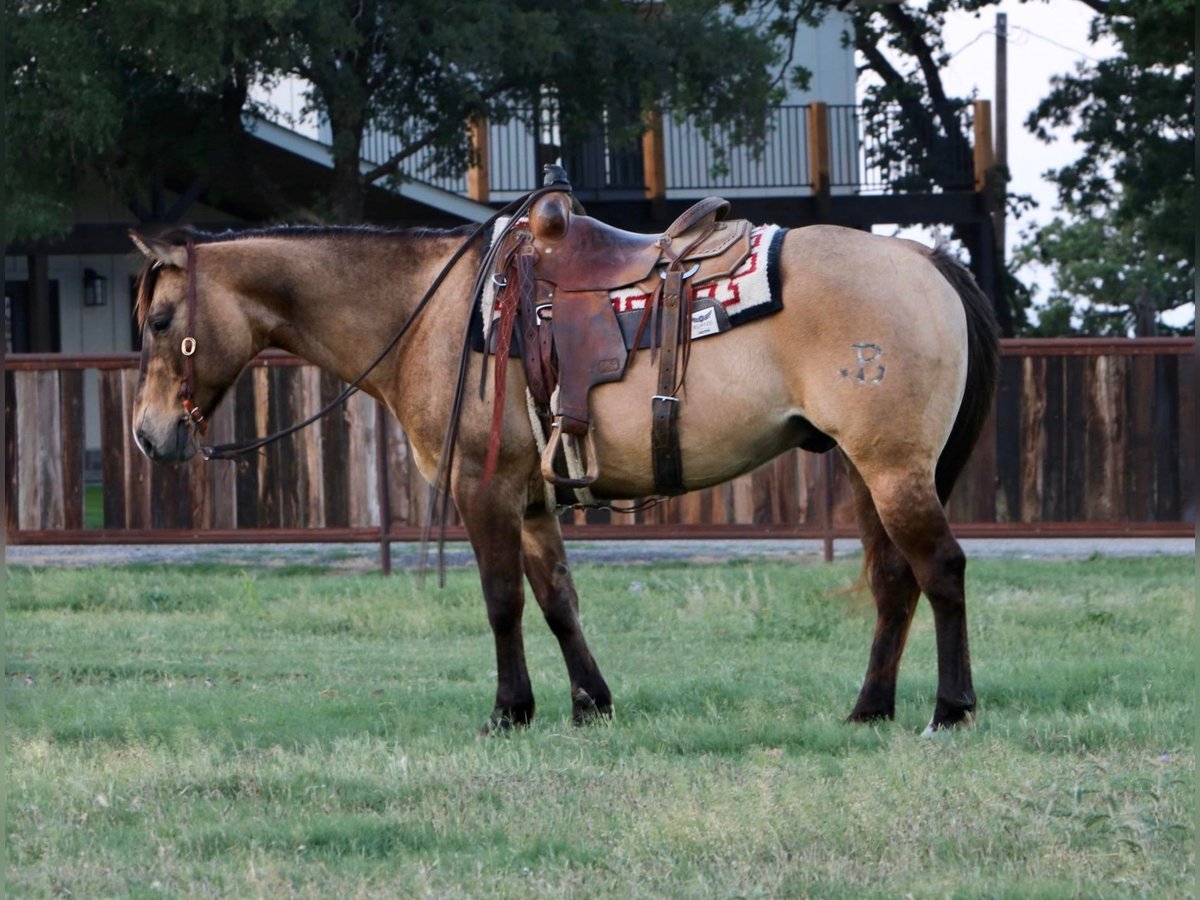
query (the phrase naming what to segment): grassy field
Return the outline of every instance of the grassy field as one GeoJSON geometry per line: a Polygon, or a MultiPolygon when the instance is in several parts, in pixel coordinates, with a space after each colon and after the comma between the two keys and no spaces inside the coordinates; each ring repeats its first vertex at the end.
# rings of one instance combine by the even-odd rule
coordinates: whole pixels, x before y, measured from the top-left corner
{"type": "Polygon", "coordinates": [[[927,740],[918,736],[932,709],[935,674],[931,619],[923,602],[905,659],[896,722],[872,728],[844,725],[864,668],[873,617],[864,600],[837,593],[857,576],[854,565],[749,564],[579,568],[585,627],[617,699],[613,724],[573,729],[562,657],[534,608],[525,630],[540,716],[533,727],[510,736],[477,740],[494,692],[492,646],[473,571],[454,571],[447,590],[419,589],[410,576],[332,574],[322,570],[183,566],[74,570],[9,568],[6,588],[7,896],[623,897],[642,896],[1194,896],[1194,559],[1096,559],[1075,562],[981,561],[969,566],[971,640],[981,715],[975,728],[927,740]]]}

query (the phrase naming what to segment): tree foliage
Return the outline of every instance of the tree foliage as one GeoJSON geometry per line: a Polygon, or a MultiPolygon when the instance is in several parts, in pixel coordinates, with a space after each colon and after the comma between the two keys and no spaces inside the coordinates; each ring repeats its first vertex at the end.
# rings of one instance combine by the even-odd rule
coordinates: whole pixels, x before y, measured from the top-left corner
{"type": "MultiPolygon", "coordinates": [[[[640,4],[614,0],[477,0],[447,6],[412,0],[295,0],[286,27],[288,56],[279,67],[312,83],[311,108],[329,120],[333,139],[335,182],[332,216],[342,221],[360,218],[364,185],[396,177],[402,162],[414,153],[429,149],[439,172],[461,171],[471,156],[465,123],[478,116],[498,122],[554,103],[566,134],[581,135],[612,112],[670,103],[705,126],[723,123],[748,142],[762,137],[767,105],[777,96],[773,67],[781,59],[784,41],[763,40],[758,29],[742,18],[762,3],[723,4],[717,0],[675,0],[669,4],[640,4]],[[359,171],[361,140],[369,128],[403,137],[393,156],[366,172],[359,171]]],[[[770,26],[776,29],[793,4],[783,3],[770,26]]]]}
{"type": "Polygon", "coordinates": [[[1081,214],[1069,220],[1059,217],[1037,230],[1035,239],[1018,248],[1017,259],[1020,263],[1034,262],[1046,268],[1052,278],[1045,306],[1039,310],[1038,322],[1027,327],[1029,332],[1038,336],[1064,336],[1074,334],[1121,336],[1175,332],[1188,333],[1195,327],[1171,328],[1156,321],[1163,310],[1187,302],[1194,302],[1194,266],[1165,254],[1145,218],[1134,218],[1123,222],[1109,216],[1081,214]]]}
{"type": "Polygon", "coordinates": [[[1050,128],[1069,129],[1083,150],[1076,162],[1047,174],[1057,183],[1063,215],[1029,240],[1020,257],[1047,265],[1055,278],[1048,328],[1110,334],[1145,333],[1164,328],[1153,316],[1195,301],[1195,5],[1181,0],[1113,0],[1092,23],[1092,38],[1111,37],[1120,49],[1111,59],[1080,64],[1075,72],[1055,79],[1052,91],[1031,114],[1026,124],[1047,141],[1054,138],[1050,128]]]}
{"type": "Polygon", "coordinates": [[[6,0],[5,63],[8,83],[5,137],[8,161],[4,176],[10,203],[6,239],[31,239],[62,234],[70,225],[75,197],[89,180],[98,178],[122,198],[141,219],[170,218],[162,185],[171,179],[193,200],[237,151],[249,89],[275,47],[274,30],[284,0],[197,0],[184,4],[152,0],[124,0],[120,4],[95,0],[6,0]]]}
{"type": "Polygon", "coordinates": [[[947,60],[942,34],[948,10],[965,4],[939,0],[921,8],[891,4],[856,5],[853,10],[854,44],[864,69],[875,77],[862,82],[863,105],[870,111],[867,121],[886,131],[875,134],[878,157],[871,161],[904,172],[897,183],[898,188],[919,191],[941,188],[962,188],[963,171],[969,172],[972,150],[966,112],[972,98],[952,95],[944,85],[941,74],[947,60]],[[892,107],[899,110],[899,118],[883,114],[892,107]]]}
{"type": "MultiPolygon", "coordinates": [[[[721,124],[749,143],[762,137],[767,105],[776,98],[789,28],[808,15],[805,4],[759,0],[673,0],[668,4],[599,0],[283,0],[138,0],[6,0],[7,150],[6,188],[14,199],[8,238],[39,238],[64,231],[71,221],[72,201],[88,177],[100,177],[143,219],[170,219],[179,213],[162,200],[164,180],[171,182],[186,200],[220,191],[222,174],[245,163],[245,114],[252,110],[250,87],[293,73],[311,83],[310,108],[328,121],[333,135],[334,183],[324,214],[340,222],[361,219],[367,185],[398,177],[401,163],[416,151],[429,151],[442,172],[464,167],[470,158],[466,121],[479,114],[500,120],[554,99],[568,133],[599,121],[607,109],[669,104],[708,126],[721,124]],[[363,135],[373,128],[405,138],[392,157],[364,173],[360,163],[363,135]]],[[[251,179],[283,216],[287,211],[265,172],[251,179]]]]}

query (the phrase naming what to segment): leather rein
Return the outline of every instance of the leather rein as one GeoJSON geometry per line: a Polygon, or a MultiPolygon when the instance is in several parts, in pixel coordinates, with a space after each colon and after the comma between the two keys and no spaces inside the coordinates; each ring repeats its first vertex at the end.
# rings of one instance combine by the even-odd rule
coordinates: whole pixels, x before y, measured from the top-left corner
{"type": "MultiPolygon", "coordinates": [[[[360,389],[362,383],[396,346],[425,309],[438,289],[475,241],[490,230],[501,217],[510,216],[507,228],[511,228],[534,201],[543,194],[561,188],[557,186],[543,186],[505,206],[484,222],[478,225],[448,260],[417,303],[408,317],[369,365],[332,400],[308,418],[266,436],[246,441],[214,445],[198,444],[204,460],[230,460],[259,449],[305,428],[334,410],[360,389]]],[[[194,395],[196,386],[194,357],[197,351],[195,328],[197,301],[197,285],[195,241],[189,238],[186,243],[187,263],[187,335],[182,339],[183,375],[178,395],[186,419],[202,437],[207,432],[208,418],[195,403],[194,395]]],[[[490,273],[490,263],[502,241],[496,239],[481,264],[472,296],[477,297],[484,273],[490,273]]],[[[456,415],[461,401],[456,397],[456,415]]]]}

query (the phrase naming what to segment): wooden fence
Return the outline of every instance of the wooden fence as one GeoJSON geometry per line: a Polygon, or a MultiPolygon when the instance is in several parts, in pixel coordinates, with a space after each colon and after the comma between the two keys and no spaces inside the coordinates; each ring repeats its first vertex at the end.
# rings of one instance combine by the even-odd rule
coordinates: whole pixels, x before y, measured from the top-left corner
{"type": "MultiPolygon", "coordinates": [[[[5,367],[6,526],[10,543],[374,541],[415,540],[428,507],[427,488],[413,466],[403,430],[372,401],[360,394],[320,423],[239,463],[194,461],[174,469],[150,464],[135,447],[129,426],[138,362],[133,354],[71,355],[9,355],[5,367]],[[84,407],[98,409],[102,480],[102,527],[86,526],[84,470],[84,407]]],[[[958,533],[965,536],[1098,535],[1187,536],[1194,534],[1196,426],[1194,340],[1188,339],[1004,341],[1000,392],[994,413],[949,506],[958,533]]],[[[684,496],[632,515],[578,509],[563,514],[569,538],[720,537],[786,537],[831,539],[855,534],[845,476],[831,453],[823,457],[795,450],[728,484],[684,496]]],[[[213,419],[209,437],[216,443],[262,435],[303,417],[337,394],[339,381],[291,357],[268,353],[249,366],[213,419]]],[[[452,520],[450,535],[462,536],[452,520]]]]}

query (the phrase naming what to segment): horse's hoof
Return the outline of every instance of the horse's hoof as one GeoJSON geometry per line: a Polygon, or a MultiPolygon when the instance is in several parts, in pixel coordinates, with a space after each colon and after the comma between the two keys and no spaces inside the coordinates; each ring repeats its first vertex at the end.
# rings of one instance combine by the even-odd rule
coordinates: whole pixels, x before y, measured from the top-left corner
{"type": "Polygon", "coordinates": [[[595,724],[610,723],[613,718],[613,708],[611,704],[598,704],[593,702],[585,705],[574,704],[572,714],[572,721],[575,726],[581,727],[595,724]]]}
{"type": "Polygon", "coordinates": [[[861,710],[857,708],[850,713],[846,720],[846,724],[870,724],[894,719],[894,709],[882,710],[861,710]]]}
{"type": "Polygon", "coordinates": [[[514,709],[508,710],[496,708],[489,719],[481,728],[478,733],[479,738],[485,738],[509,733],[518,728],[526,727],[531,724],[533,717],[533,709],[514,709]]]}
{"type": "Polygon", "coordinates": [[[611,698],[596,699],[580,687],[574,691],[572,706],[572,720],[574,725],[581,726],[599,722],[611,721],[613,713],[611,698]]]}
{"type": "Polygon", "coordinates": [[[932,738],[956,728],[968,728],[974,725],[975,718],[973,709],[964,709],[948,714],[937,711],[922,733],[922,738],[932,738]]]}

